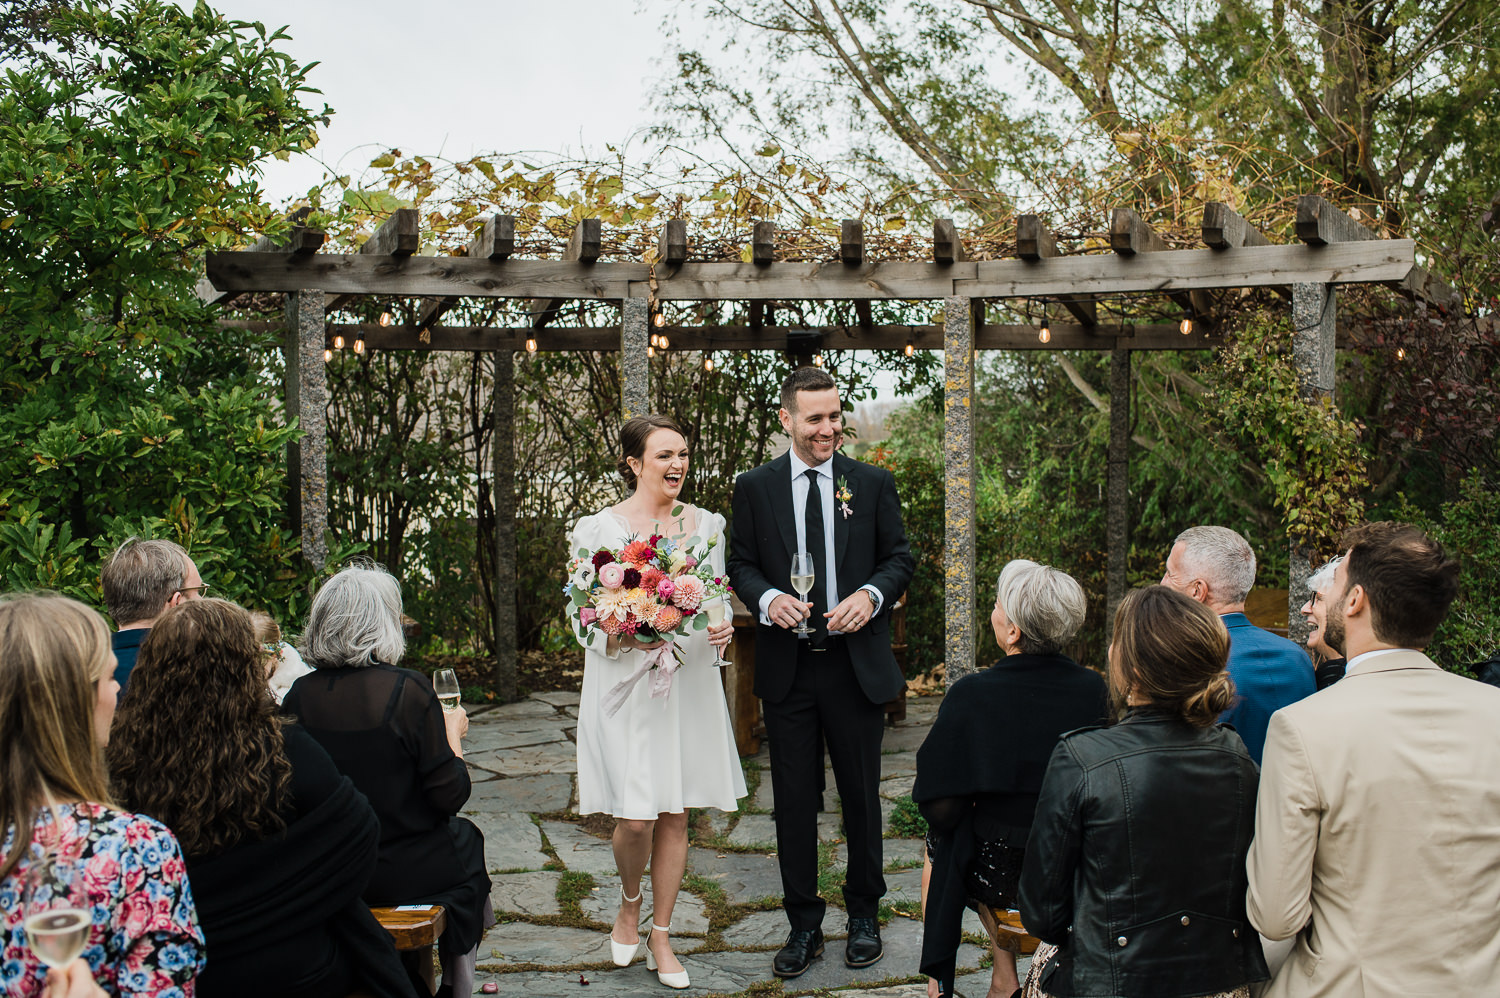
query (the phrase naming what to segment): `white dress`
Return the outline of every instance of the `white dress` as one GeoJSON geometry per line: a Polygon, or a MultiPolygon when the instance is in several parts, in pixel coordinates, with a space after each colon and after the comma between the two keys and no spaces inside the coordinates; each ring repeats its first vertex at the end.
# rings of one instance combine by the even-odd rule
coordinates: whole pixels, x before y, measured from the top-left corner
{"type": "MultiPolygon", "coordinates": [[[[610,658],[605,652],[606,635],[593,631],[579,636],[585,648],[584,672],[576,736],[579,813],[607,813],[619,818],[652,820],[662,813],[679,813],[690,807],[710,807],[733,812],[746,789],[722,685],[721,670],[710,665],[715,657],[704,630],[677,639],[683,664],[675,673],[668,698],[651,698],[649,675],[638,681],[617,713],[607,717],[600,702],[611,688],[634,672],[643,652],[626,648],[610,658]]],[[[605,549],[618,550],[633,533],[624,519],[609,510],[579,519],[569,539],[569,551],[605,549]]],[[[719,539],[707,557],[715,575],[723,575],[725,558],[724,517],[699,509],[694,537],[719,539]]]]}

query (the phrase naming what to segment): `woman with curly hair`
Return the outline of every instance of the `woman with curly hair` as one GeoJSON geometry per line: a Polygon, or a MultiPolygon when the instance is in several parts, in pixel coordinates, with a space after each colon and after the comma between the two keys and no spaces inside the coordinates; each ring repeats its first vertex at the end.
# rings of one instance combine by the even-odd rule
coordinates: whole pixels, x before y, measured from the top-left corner
{"type": "Polygon", "coordinates": [[[304,730],[279,718],[266,684],[267,661],[249,613],[231,602],[209,598],[184,603],[159,616],[145,640],[108,751],[112,779],[122,800],[173,827],[184,850],[211,959],[198,984],[201,996],[280,995],[313,998],[340,996],[359,990],[383,997],[414,993],[390,939],[360,899],[378,855],[379,824],[367,801],[337,769],[327,754],[304,730]]]}
{"type": "Polygon", "coordinates": [[[1026,983],[1025,998],[1109,995],[1124,998],[1249,997],[1248,983],[1268,977],[1258,936],[1246,916],[1246,858],[1254,828],[1258,770],[1236,731],[1216,720],[1234,700],[1234,686],[1226,670],[1230,637],[1218,614],[1186,596],[1158,584],[1128,593],[1117,610],[1109,659],[1109,687],[1128,709],[1120,723],[1108,728],[1085,728],[1062,736],[1053,753],[1043,780],[1019,884],[1019,905],[1025,929],[1046,943],[1036,951],[1026,983]]]}
{"type": "MultiPolygon", "coordinates": [[[[206,954],[180,850],[172,833],[160,822],[116,808],[107,787],[101,750],[109,738],[118,690],[108,628],[96,611],[65,597],[36,595],[0,600],[0,820],[5,824],[0,853],[0,970],[8,996],[36,996],[49,979],[26,941],[24,887],[41,862],[63,863],[75,867],[91,923],[81,956],[95,980],[110,995],[191,996],[206,954]]],[[[69,986],[58,970],[49,975],[54,994],[69,986]]],[[[76,962],[66,970],[69,982],[82,980],[76,962]]]]}

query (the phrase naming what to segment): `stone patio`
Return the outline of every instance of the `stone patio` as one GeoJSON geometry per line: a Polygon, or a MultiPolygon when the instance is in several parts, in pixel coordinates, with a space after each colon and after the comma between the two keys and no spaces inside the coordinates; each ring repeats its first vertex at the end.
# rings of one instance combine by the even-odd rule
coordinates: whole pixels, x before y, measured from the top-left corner
{"type": "MultiPolygon", "coordinates": [[[[591,831],[604,823],[577,817],[573,740],[578,694],[552,691],[472,715],[466,754],[475,788],[465,813],[484,831],[497,923],[488,930],[480,947],[476,987],[493,980],[504,994],[606,998],[617,995],[668,994],[640,960],[623,970],[610,964],[607,935],[618,907],[619,885],[609,839],[591,831]]],[[[748,783],[760,782],[737,814],[695,813],[686,880],[673,915],[673,945],[692,979],[691,995],[734,995],[769,990],[789,996],[836,990],[845,998],[925,998],[925,986],[917,971],[922,928],[914,915],[920,898],[921,839],[888,837],[884,852],[888,890],[882,911],[885,957],[875,966],[854,971],[842,962],[845,917],[835,890],[823,930],[831,939],[825,954],[800,979],[779,982],[771,973],[771,956],[787,938],[777,863],[768,749],[745,761],[748,783]]],[[[917,751],[940,701],[936,698],[910,699],[906,720],[886,729],[882,754],[882,810],[888,822],[897,800],[910,793],[917,751]]],[[[986,949],[966,941],[959,954],[959,992],[977,998],[988,989],[988,970],[979,969],[986,949]]],[[[819,832],[830,871],[843,868],[844,852],[837,812],[820,815],[819,832]]],[[[649,878],[642,910],[643,929],[652,915],[649,878]]],[[[831,772],[825,803],[838,806],[831,772]]],[[[969,934],[982,934],[972,914],[964,926],[969,934]]]]}

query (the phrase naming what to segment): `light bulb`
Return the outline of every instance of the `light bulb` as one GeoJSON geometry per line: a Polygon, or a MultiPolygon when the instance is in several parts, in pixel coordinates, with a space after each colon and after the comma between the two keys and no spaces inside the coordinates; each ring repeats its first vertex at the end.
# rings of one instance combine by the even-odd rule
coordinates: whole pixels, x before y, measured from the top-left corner
{"type": "Polygon", "coordinates": [[[823,355],[820,353],[814,355],[812,359],[813,364],[818,367],[822,367],[824,362],[823,355]]]}
{"type": "Polygon", "coordinates": [[[1398,348],[1396,354],[1397,360],[1404,360],[1406,355],[1404,348],[1398,348]]]}
{"type": "Polygon", "coordinates": [[[669,348],[669,343],[667,335],[660,335],[658,338],[658,346],[664,351],[669,348]]]}
{"type": "Polygon", "coordinates": [[[648,346],[648,358],[654,358],[656,355],[656,351],[654,347],[648,346]]]}
{"type": "Polygon", "coordinates": [[[1191,317],[1187,316],[1182,319],[1179,326],[1180,332],[1184,335],[1190,335],[1193,331],[1193,321],[1191,317]]]}
{"type": "Polygon", "coordinates": [[[1051,337],[1050,324],[1044,320],[1040,328],[1038,335],[1039,341],[1045,344],[1050,342],[1051,337]]]}
{"type": "Polygon", "coordinates": [[[526,341],[526,349],[529,354],[536,354],[538,347],[537,340],[533,337],[529,337],[526,341]]]}
{"type": "Polygon", "coordinates": [[[383,327],[391,326],[392,321],[392,315],[388,312],[382,312],[379,318],[379,324],[383,327]]]}
{"type": "Polygon", "coordinates": [[[358,338],[354,341],[353,348],[354,352],[358,355],[363,355],[365,351],[365,343],[362,338],[358,338]]]}
{"type": "Polygon", "coordinates": [[[659,335],[653,332],[649,338],[649,346],[654,347],[658,345],[659,339],[659,335]]]}
{"type": "Polygon", "coordinates": [[[667,324],[663,313],[658,312],[654,317],[654,325],[659,328],[663,327],[667,324]]]}
{"type": "Polygon", "coordinates": [[[705,371],[712,372],[714,368],[714,361],[711,355],[706,355],[704,361],[704,367],[705,371]]]}
{"type": "Polygon", "coordinates": [[[330,349],[325,349],[324,354],[324,358],[325,362],[330,362],[334,352],[330,349]]]}
{"type": "Polygon", "coordinates": [[[345,345],[345,341],[343,335],[336,335],[333,339],[333,345],[334,349],[342,350],[345,345]]]}
{"type": "Polygon", "coordinates": [[[915,347],[912,341],[908,340],[905,345],[904,350],[905,356],[910,357],[914,355],[915,347]]]}

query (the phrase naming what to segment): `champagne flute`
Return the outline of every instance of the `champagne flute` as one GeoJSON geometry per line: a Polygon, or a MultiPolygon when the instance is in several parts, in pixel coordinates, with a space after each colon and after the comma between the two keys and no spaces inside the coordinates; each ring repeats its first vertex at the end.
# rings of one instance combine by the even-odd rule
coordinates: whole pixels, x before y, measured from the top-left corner
{"type": "Polygon", "coordinates": [[[48,852],[40,855],[28,872],[26,884],[25,916],[23,924],[29,947],[41,962],[49,967],[64,968],[79,956],[87,943],[91,926],[91,916],[82,888],[82,878],[78,863],[62,854],[48,852]]]}
{"type": "MultiPolygon", "coordinates": [[[[713,599],[703,605],[710,626],[716,627],[723,623],[728,613],[728,596],[713,599]]],[[[721,668],[732,664],[723,657],[723,649],[715,646],[715,659],[710,665],[721,668]]]]}
{"type": "MultiPolygon", "coordinates": [[[[814,561],[810,552],[799,552],[793,555],[790,579],[792,587],[800,595],[802,602],[807,602],[807,595],[812,589],[815,579],[814,561]]],[[[809,636],[816,633],[813,629],[809,628],[805,619],[792,632],[802,636],[809,636]]]]}
{"type": "Polygon", "coordinates": [[[433,686],[443,711],[449,713],[459,710],[461,693],[455,672],[451,669],[440,669],[433,674],[433,686]]]}

